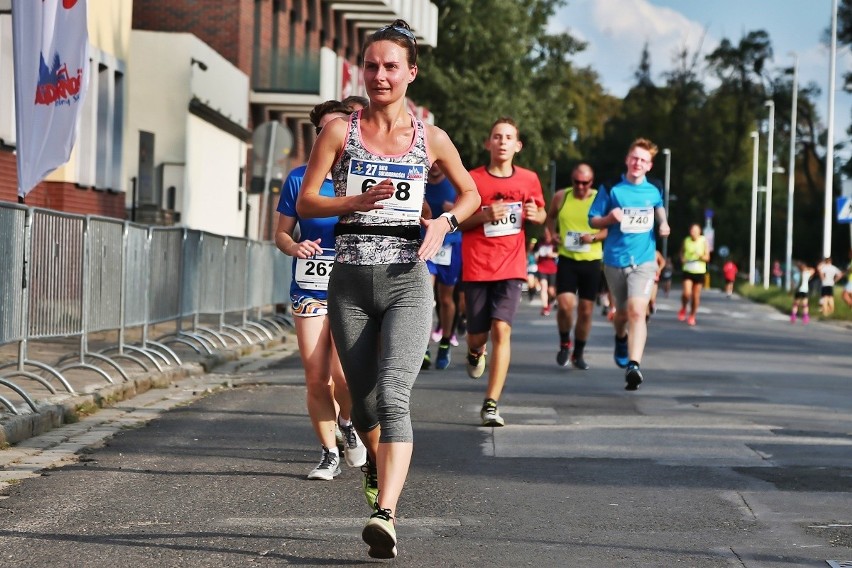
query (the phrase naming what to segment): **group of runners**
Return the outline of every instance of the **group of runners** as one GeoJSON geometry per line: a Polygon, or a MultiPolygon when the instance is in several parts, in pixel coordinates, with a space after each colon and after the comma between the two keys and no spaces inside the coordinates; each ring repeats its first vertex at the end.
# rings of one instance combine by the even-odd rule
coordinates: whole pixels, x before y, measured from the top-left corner
{"type": "Polygon", "coordinates": [[[834,265],[831,257],[825,257],[813,267],[802,261],[795,262],[798,274],[798,285],[794,292],[794,298],[790,318],[791,323],[796,323],[801,310],[801,320],[803,324],[808,324],[810,319],[809,308],[809,302],[811,281],[815,279],[819,285],[819,303],[820,313],[824,316],[831,316],[835,310],[834,288],[841,280],[846,280],[840,297],[848,307],[852,308],[852,249],[850,249],[849,256],[850,261],[845,271],[834,265]]]}
{"type": "Polygon", "coordinates": [[[372,558],[394,558],[397,554],[395,516],[414,450],[409,398],[428,351],[437,289],[439,328],[436,368],[447,368],[458,315],[463,312],[466,326],[466,371],[471,378],[488,377],[480,413],[482,426],[503,426],[498,406],[510,365],[512,323],[520,301],[527,271],[526,223],[540,224],[557,257],[555,285],[560,340],[557,363],[587,369],[584,352],[602,269],[614,304],[614,361],[625,373],[625,389],[635,391],[644,380],[641,365],[645,345],[647,310],[659,271],[655,235],[668,236],[669,228],[660,190],[646,178],[658,149],[651,141],[639,138],[627,150],[624,175],[593,188],[593,171],[587,163],[575,167],[570,188],[557,193],[547,208],[537,174],[512,163],[523,147],[518,126],[510,117],[499,117],[486,137],[489,164],[467,171],[447,133],[410,115],[405,100],[407,87],[417,76],[417,39],[406,22],[398,20],[367,36],[361,55],[367,100],[355,106],[332,100],[317,106],[310,116],[318,135],[307,164],[291,172],[282,190],[275,244],[294,259],[291,302],[306,381],[308,414],[322,450],[319,464],[307,475],[311,479],[333,480],[340,472],[341,451],[348,465],[362,468],[364,496],[372,512],[361,533],[372,558]],[[460,278],[464,294],[453,293],[460,278]]]}

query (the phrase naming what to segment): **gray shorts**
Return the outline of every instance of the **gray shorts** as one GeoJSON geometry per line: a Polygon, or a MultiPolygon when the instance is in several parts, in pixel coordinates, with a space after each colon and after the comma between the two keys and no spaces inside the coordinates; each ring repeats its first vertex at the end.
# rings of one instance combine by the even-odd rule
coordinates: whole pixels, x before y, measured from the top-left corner
{"type": "Polygon", "coordinates": [[[358,431],[367,432],[381,424],[380,442],[412,442],[413,438],[410,414],[410,395],[428,345],[432,321],[433,287],[424,262],[381,265],[354,265],[337,262],[330,276],[328,298],[328,313],[330,326],[352,399],[352,419],[358,431]]]}
{"type": "Polygon", "coordinates": [[[521,298],[523,280],[519,279],[507,279],[509,280],[464,282],[465,301],[468,333],[485,333],[491,330],[492,320],[502,320],[511,326],[521,298]]]}
{"type": "Polygon", "coordinates": [[[604,271],[608,287],[618,310],[626,310],[628,298],[641,298],[650,299],[655,279],[657,267],[656,262],[652,261],[640,265],[624,267],[604,266],[604,271]]]}

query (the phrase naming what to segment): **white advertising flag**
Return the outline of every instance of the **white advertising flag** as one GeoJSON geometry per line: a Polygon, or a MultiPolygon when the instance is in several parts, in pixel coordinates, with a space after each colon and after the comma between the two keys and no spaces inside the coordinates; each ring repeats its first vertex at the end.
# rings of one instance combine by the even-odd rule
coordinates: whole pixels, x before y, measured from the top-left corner
{"type": "Polygon", "coordinates": [[[22,198],[53,170],[68,161],[76,136],[89,76],[89,59],[86,0],[13,0],[12,6],[17,146],[18,194],[22,198]]]}

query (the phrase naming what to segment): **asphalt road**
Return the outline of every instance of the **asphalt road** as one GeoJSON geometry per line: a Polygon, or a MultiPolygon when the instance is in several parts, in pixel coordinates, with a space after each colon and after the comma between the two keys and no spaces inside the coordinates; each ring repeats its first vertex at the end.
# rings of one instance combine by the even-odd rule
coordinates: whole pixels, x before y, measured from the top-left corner
{"type": "MultiPolygon", "coordinates": [[[[779,567],[852,566],[852,329],[829,324],[794,325],[770,309],[710,292],[695,329],[675,319],[676,297],[661,300],[661,310],[652,318],[643,370],[647,381],[635,394],[623,390],[623,372],[612,363],[612,329],[598,313],[587,352],[590,371],[566,370],[555,365],[557,341],[554,318],[540,316],[538,306],[523,304],[514,328],[512,368],[500,408],[508,426],[494,429],[477,426],[484,385],[465,376],[461,346],[450,370],[421,372],[414,394],[415,457],[398,513],[399,557],[393,565],[416,567],[671,567],[779,567]]],[[[218,369],[212,380],[235,384],[131,426],[81,452],[78,461],[11,484],[0,502],[0,566],[196,567],[245,566],[355,566],[382,562],[369,559],[359,533],[369,513],[360,490],[361,471],[349,469],[331,483],[303,479],[320,457],[305,412],[301,371],[297,357],[280,359],[268,353],[218,369]]]]}

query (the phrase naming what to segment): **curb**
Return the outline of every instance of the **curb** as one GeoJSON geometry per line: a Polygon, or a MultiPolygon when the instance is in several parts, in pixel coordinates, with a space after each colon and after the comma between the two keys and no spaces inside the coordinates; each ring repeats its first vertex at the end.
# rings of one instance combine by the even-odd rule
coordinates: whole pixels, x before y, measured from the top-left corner
{"type": "Polygon", "coordinates": [[[0,424],[0,448],[4,448],[69,424],[78,422],[82,416],[94,413],[101,409],[111,407],[119,402],[131,399],[154,388],[164,389],[181,380],[194,376],[205,375],[224,363],[235,361],[247,355],[288,342],[287,336],[256,344],[240,346],[221,350],[206,356],[197,362],[190,362],[162,371],[153,371],[120,383],[101,386],[91,385],[81,393],[72,394],[55,401],[38,405],[38,411],[30,414],[12,415],[0,424]]]}

